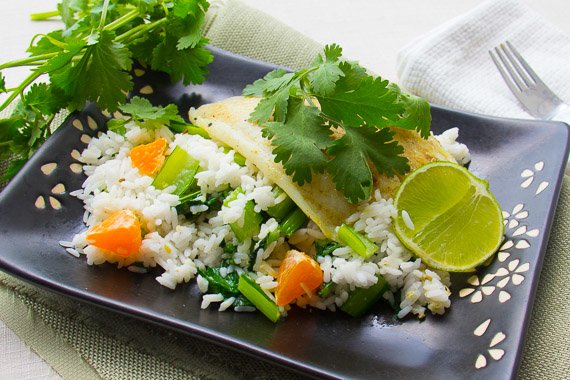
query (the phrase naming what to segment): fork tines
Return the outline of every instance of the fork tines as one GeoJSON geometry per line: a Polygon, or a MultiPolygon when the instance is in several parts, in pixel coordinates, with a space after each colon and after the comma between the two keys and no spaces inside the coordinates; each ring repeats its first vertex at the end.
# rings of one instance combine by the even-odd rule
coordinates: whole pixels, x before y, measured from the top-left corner
{"type": "Polygon", "coordinates": [[[489,51],[492,59],[506,81],[512,91],[524,91],[525,88],[531,87],[542,82],[534,71],[509,41],[504,42],[506,43],[502,43],[493,50],[489,51]],[[514,88],[511,86],[517,86],[514,88]]]}

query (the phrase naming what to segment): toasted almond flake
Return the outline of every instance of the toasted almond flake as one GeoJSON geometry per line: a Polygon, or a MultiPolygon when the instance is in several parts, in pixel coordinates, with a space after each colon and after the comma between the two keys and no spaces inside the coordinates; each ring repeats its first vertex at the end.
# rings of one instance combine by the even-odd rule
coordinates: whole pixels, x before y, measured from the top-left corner
{"type": "Polygon", "coordinates": [[[503,288],[509,283],[510,279],[510,277],[506,277],[497,283],[497,287],[499,288],[503,288]]]}
{"type": "Polygon", "coordinates": [[[78,160],[81,158],[81,154],[78,150],[74,149],[73,149],[70,154],[73,159],[78,160]]]}
{"type": "Polygon", "coordinates": [[[483,279],[482,278],[481,284],[486,284],[491,281],[491,280],[495,278],[495,274],[486,274],[483,279]]]}
{"type": "Polygon", "coordinates": [[[134,68],[134,72],[135,76],[139,77],[143,76],[146,72],[145,70],[141,69],[137,69],[139,68],[135,69],[134,68]]]}
{"type": "Polygon", "coordinates": [[[503,349],[489,349],[488,351],[490,356],[495,360],[499,360],[504,356],[505,352],[503,349]]]}
{"type": "Polygon", "coordinates": [[[51,175],[53,172],[57,167],[57,163],[46,163],[40,167],[40,169],[44,175],[51,175]]]}
{"type": "Polygon", "coordinates": [[[491,322],[491,319],[488,319],[486,320],[478,326],[476,328],[474,331],[474,335],[479,336],[479,337],[485,334],[491,322]]]}
{"type": "Polygon", "coordinates": [[[538,171],[542,171],[544,167],[544,162],[542,161],[538,161],[540,162],[535,163],[534,168],[538,171]]]}
{"type": "Polygon", "coordinates": [[[462,299],[463,298],[470,295],[471,294],[476,290],[472,288],[464,288],[459,291],[459,295],[462,299]]]}
{"type": "Polygon", "coordinates": [[[41,196],[38,196],[35,202],[35,207],[39,209],[45,209],[46,205],[44,197],[40,195],[41,196]]]}
{"type": "Polygon", "coordinates": [[[489,347],[493,347],[497,345],[503,341],[506,337],[505,333],[499,332],[495,334],[495,335],[491,341],[489,347]]]}
{"type": "Polygon", "coordinates": [[[77,174],[82,172],[82,165],[77,163],[73,163],[69,165],[70,169],[73,173],[77,173],[77,174]]]}
{"type": "Polygon", "coordinates": [[[478,369],[480,369],[486,367],[487,363],[487,361],[484,355],[480,354],[479,355],[476,360],[475,364],[475,368],[478,369]]]}
{"type": "Polygon", "coordinates": [[[512,214],[516,214],[523,210],[524,206],[524,204],[522,203],[517,203],[519,204],[515,205],[512,211],[512,214]]]}
{"type": "Polygon", "coordinates": [[[143,87],[138,91],[142,94],[147,95],[148,95],[153,93],[154,91],[152,87],[153,86],[147,85],[143,87]]]}
{"type": "Polygon", "coordinates": [[[62,208],[60,201],[55,198],[51,196],[49,196],[49,201],[50,205],[54,210],[58,210],[62,208]]]}
{"type": "Polygon", "coordinates": [[[536,191],[535,195],[537,195],[544,191],[549,185],[549,183],[548,181],[544,181],[540,183],[536,191]]]}
{"type": "Polygon", "coordinates": [[[499,301],[500,303],[504,303],[510,300],[511,296],[508,292],[504,291],[501,291],[499,294],[499,301]]]}
{"type": "Polygon", "coordinates": [[[477,286],[480,284],[479,279],[477,276],[478,275],[474,275],[470,277],[469,278],[467,281],[470,285],[477,286]]]}
{"type": "Polygon", "coordinates": [[[64,194],[65,192],[65,185],[61,183],[59,183],[52,188],[51,192],[54,194],[64,194]]]}
{"type": "Polygon", "coordinates": [[[85,144],[89,144],[90,140],[91,142],[91,137],[89,135],[85,134],[83,134],[80,139],[80,141],[84,143],[85,144]]]}
{"type": "Polygon", "coordinates": [[[515,270],[515,273],[522,273],[526,272],[530,269],[530,265],[529,263],[525,263],[521,265],[515,270]]]}
{"type": "Polygon", "coordinates": [[[493,286],[483,286],[481,289],[481,290],[483,293],[483,294],[488,296],[492,294],[495,290],[496,288],[493,286]]]}
{"type": "Polygon", "coordinates": [[[80,131],[83,131],[84,129],[82,122],[78,119],[74,119],[72,123],[73,126],[80,131]]]}
{"type": "Polygon", "coordinates": [[[95,120],[90,116],[88,116],[87,119],[88,126],[91,130],[95,130],[94,131],[98,129],[98,126],[95,120]]]}
{"type": "Polygon", "coordinates": [[[476,291],[473,295],[471,299],[471,303],[478,303],[482,301],[483,297],[482,292],[480,291],[476,291]]]}
{"type": "Polygon", "coordinates": [[[519,274],[514,273],[512,277],[512,283],[517,286],[521,284],[524,281],[525,277],[519,274]]]}
{"type": "Polygon", "coordinates": [[[529,177],[529,178],[522,182],[520,186],[523,188],[528,188],[532,183],[534,179],[534,177],[529,177]]]}
{"type": "Polygon", "coordinates": [[[498,259],[500,262],[504,262],[505,261],[510,257],[510,253],[505,251],[500,251],[498,254],[498,259]]]}
{"type": "Polygon", "coordinates": [[[519,222],[515,219],[511,219],[513,220],[510,220],[508,224],[508,228],[512,229],[518,226],[519,224],[519,222]]]}
{"type": "Polygon", "coordinates": [[[501,246],[500,250],[506,250],[514,246],[514,242],[512,240],[508,240],[501,246]]]}

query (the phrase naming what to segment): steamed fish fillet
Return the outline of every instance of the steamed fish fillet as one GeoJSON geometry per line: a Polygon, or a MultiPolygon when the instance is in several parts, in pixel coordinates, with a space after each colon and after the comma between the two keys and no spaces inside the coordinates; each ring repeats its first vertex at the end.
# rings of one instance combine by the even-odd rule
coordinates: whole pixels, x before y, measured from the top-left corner
{"type": "MultiPolygon", "coordinates": [[[[209,104],[190,110],[189,117],[194,124],[206,130],[212,138],[230,147],[245,157],[263,173],[266,177],[284,190],[288,195],[314,223],[318,225],[326,237],[336,240],[336,229],[357,209],[357,205],[350,204],[341,193],[337,191],[331,178],[325,174],[315,174],[311,183],[300,186],[292,181],[291,177],[286,174],[282,164],[274,161],[271,142],[262,136],[260,127],[248,121],[249,116],[259,102],[259,98],[233,97],[217,103],[209,104]]],[[[403,146],[411,168],[414,169],[428,162],[436,160],[455,160],[446,152],[435,138],[431,137],[427,140],[422,139],[415,131],[406,131],[395,128],[395,138],[403,146]]],[[[387,199],[394,195],[403,177],[389,177],[373,172],[375,186],[379,189],[383,197],[387,199]]]]}

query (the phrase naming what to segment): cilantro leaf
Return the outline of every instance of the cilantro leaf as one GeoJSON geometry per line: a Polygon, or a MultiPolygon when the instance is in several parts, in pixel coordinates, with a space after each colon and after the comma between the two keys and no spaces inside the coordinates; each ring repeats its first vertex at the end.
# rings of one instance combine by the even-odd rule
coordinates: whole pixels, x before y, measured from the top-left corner
{"type": "Polygon", "coordinates": [[[338,86],[333,94],[317,96],[323,112],[333,118],[343,123],[355,126],[365,124],[380,127],[386,125],[386,121],[397,119],[399,114],[404,111],[403,107],[397,102],[398,98],[397,94],[392,91],[387,87],[389,82],[378,78],[366,77],[360,81],[359,86],[353,89],[346,86],[338,86]]]}
{"type": "Polygon", "coordinates": [[[268,93],[272,93],[276,91],[284,86],[289,84],[294,77],[294,73],[288,73],[283,69],[277,69],[270,72],[264,77],[261,79],[256,80],[253,84],[249,84],[244,88],[243,93],[244,96],[256,96],[261,97],[268,93]]]}
{"type": "Polygon", "coordinates": [[[126,95],[133,87],[132,78],[125,70],[130,70],[132,63],[129,50],[123,45],[114,41],[114,33],[109,31],[103,31],[93,35],[91,44],[87,46],[84,54],[77,64],[55,72],[51,76],[52,83],[63,90],[70,98],[70,108],[75,109],[82,109],[87,101],[94,101],[102,108],[111,111],[116,110],[119,104],[125,101],[126,95]]]}
{"type": "Polygon", "coordinates": [[[269,96],[262,99],[258,104],[250,116],[250,121],[254,122],[260,125],[264,124],[271,118],[272,114],[275,121],[284,121],[287,113],[288,102],[290,93],[290,87],[283,87],[269,96]]]}
{"type": "Polygon", "coordinates": [[[337,189],[343,193],[351,203],[357,203],[369,198],[372,190],[373,182],[372,173],[368,163],[371,162],[379,172],[392,176],[396,173],[402,174],[408,170],[407,159],[401,155],[404,149],[393,140],[393,133],[386,128],[380,129],[365,125],[357,128],[345,128],[345,134],[328,149],[328,153],[334,157],[327,165],[327,171],[332,174],[337,189]]]}
{"type": "Polygon", "coordinates": [[[179,50],[176,45],[178,40],[172,36],[167,36],[153,51],[153,56],[151,62],[152,69],[163,71],[169,74],[173,82],[182,80],[184,85],[188,85],[191,83],[198,84],[204,81],[208,72],[206,66],[213,61],[213,56],[211,52],[201,46],[207,42],[203,37],[198,47],[179,50]]]}
{"type": "Polygon", "coordinates": [[[333,141],[328,126],[324,125],[317,108],[304,106],[303,102],[297,99],[289,101],[289,107],[287,111],[287,120],[283,122],[272,122],[265,124],[263,131],[264,136],[270,139],[275,148],[273,150],[276,162],[282,162],[287,175],[291,175],[294,181],[301,185],[307,182],[311,182],[313,172],[322,172],[326,166],[327,158],[322,150],[327,148],[333,141]]]}
{"type": "Polygon", "coordinates": [[[393,84],[392,83],[393,89],[399,93],[399,103],[404,107],[404,111],[397,120],[393,120],[391,124],[398,127],[411,130],[416,130],[424,138],[428,138],[430,134],[431,116],[429,103],[425,99],[409,94],[402,93],[397,85],[393,84]]]}
{"type": "Polygon", "coordinates": [[[83,40],[77,39],[72,39],[67,42],[64,47],[60,49],[57,55],[49,59],[43,64],[37,68],[36,67],[36,72],[48,73],[56,71],[70,63],[75,56],[84,48],[86,44],[83,40]]]}
{"type": "Polygon", "coordinates": [[[347,90],[357,88],[361,85],[360,84],[364,78],[368,77],[366,70],[356,62],[341,61],[339,64],[339,68],[342,70],[344,75],[340,77],[337,83],[338,88],[347,90]]]}
{"type": "MultiPolygon", "coordinates": [[[[133,97],[130,102],[118,108],[123,112],[129,114],[141,127],[154,128],[173,123],[185,123],[181,116],[179,114],[179,110],[175,104],[170,104],[165,107],[152,105],[149,100],[139,97],[133,97]]],[[[111,124],[118,129],[119,124],[111,124]]]]}
{"type": "Polygon", "coordinates": [[[32,85],[29,91],[23,96],[23,102],[26,106],[43,115],[48,115],[57,113],[65,104],[67,100],[63,93],[54,88],[44,83],[40,83],[32,85]]]}
{"type": "Polygon", "coordinates": [[[174,30],[177,37],[179,38],[176,46],[178,50],[196,47],[202,40],[201,30],[205,19],[205,14],[209,5],[207,1],[203,0],[179,0],[173,3],[173,9],[168,18],[169,22],[169,31],[174,30]]]}
{"type": "Polygon", "coordinates": [[[340,77],[344,76],[344,72],[337,63],[342,54],[342,50],[338,45],[335,44],[325,47],[323,57],[322,55],[318,55],[315,61],[317,67],[310,77],[310,82],[312,90],[318,95],[327,96],[333,93],[337,82],[340,77]]]}

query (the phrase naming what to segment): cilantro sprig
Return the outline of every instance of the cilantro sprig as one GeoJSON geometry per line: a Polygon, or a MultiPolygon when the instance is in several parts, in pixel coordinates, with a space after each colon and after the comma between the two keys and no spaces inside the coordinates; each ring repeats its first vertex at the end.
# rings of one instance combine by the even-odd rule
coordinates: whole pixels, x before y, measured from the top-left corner
{"type": "Polygon", "coordinates": [[[276,162],[281,162],[286,172],[299,185],[311,182],[315,173],[326,173],[331,176],[337,189],[353,204],[370,198],[373,186],[372,168],[389,176],[403,174],[409,170],[408,159],[402,155],[403,149],[393,138],[394,133],[386,127],[391,126],[417,131],[424,139],[429,136],[431,117],[428,104],[425,100],[403,92],[393,83],[371,75],[357,63],[342,60],[342,48],[334,44],[325,46],[323,53],[317,56],[311,66],[293,73],[280,69],[274,70],[244,89],[243,95],[261,97],[260,101],[250,116],[250,120],[263,127],[262,134],[272,142],[276,162]]]}
{"type": "Polygon", "coordinates": [[[40,20],[60,16],[65,28],[34,37],[28,49],[29,57],[0,64],[0,94],[4,93],[5,100],[0,106],[0,112],[10,106],[13,102],[17,103],[9,118],[0,119],[0,159],[15,158],[4,177],[10,178],[51,134],[50,125],[56,113],[61,109],[80,110],[89,102],[95,102],[102,110],[115,111],[124,103],[133,87],[133,78],[130,71],[135,61],[153,69],[167,73],[173,82],[182,81],[185,85],[202,83],[208,73],[207,66],[213,59],[211,52],[204,47],[208,41],[201,35],[205,14],[210,4],[205,0],[93,0],[89,1],[63,0],[58,4],[57,11],[34,14],[31,20],[40,20]],[[13,89],[6,85],[5,74],[11,67],[31,66],[31,74],[13,89]]]}

